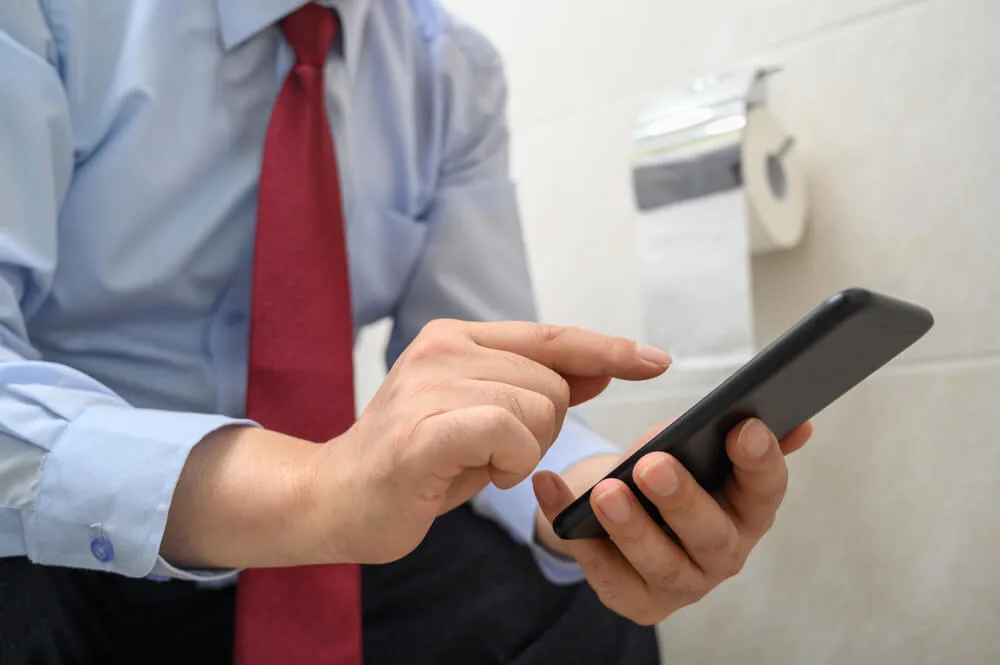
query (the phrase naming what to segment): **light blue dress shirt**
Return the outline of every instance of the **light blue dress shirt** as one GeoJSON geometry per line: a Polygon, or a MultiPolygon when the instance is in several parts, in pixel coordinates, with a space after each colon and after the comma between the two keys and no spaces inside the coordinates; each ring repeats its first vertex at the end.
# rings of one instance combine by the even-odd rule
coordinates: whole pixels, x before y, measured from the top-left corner
{"type": "MultiPolygon", "coordinates": [[[[293,57],[275,22],[304,2],[295,0],[20,0],[0,2],[0,556],[26,555],[37,563],[113,571],[128,576],[168,576],[227,583],[235,571],[178,571],[158,555],[173,491],[189,452],[205,435],[224,425],[243,422],[256,192],[265,132],[272,104],[293,57]]],[[[428,0],[331,0],[343,20],[343,43],[326,64],[327,102],[342,173],[355,319],[358,328],[389,316],[395,323],[385,357],[390,365],[428,320],[445,316],[471,320],[532,319],[535,314],[513,187],[509,179],[504,77],[499,57],[484,38],[428,0]]],[[[555,583],[580,579],[578,567],[549,556],[532,542],[535,501],[528,481],[506,492],[489,486],[474,502],[476,509],[505,526],[516,541],[532,548],[544,573],[555,583]]],[[[540,467],[559,470],[586,456],[618,450],[571,417],[540,467]]]]}

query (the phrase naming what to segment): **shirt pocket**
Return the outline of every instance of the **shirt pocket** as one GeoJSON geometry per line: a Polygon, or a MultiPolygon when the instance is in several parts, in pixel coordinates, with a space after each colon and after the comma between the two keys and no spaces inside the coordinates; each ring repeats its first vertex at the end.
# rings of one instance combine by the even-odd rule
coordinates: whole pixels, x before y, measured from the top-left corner
{"type": "Polygon", "coordinates": [[[355,209],[355,217],[349,222],[348,239],[352,294],[354,305],[355,322],[358,327],[372,323],[392,313],[424,251],[427,235],[427,226],[424,221],[390,208],[371,204],[360,204],[355,209]]]}

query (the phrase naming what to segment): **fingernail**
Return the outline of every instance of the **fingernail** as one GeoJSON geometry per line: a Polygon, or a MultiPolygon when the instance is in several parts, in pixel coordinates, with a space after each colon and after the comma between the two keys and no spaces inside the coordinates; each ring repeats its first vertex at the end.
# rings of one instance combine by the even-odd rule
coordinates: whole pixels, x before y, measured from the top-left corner
{"type": "Polygon", "coordinates": [[[546,473],[540,473],[533,476],[533,482],[538,500],[540,505],[547,506],[553,505],[559,499],[559,491],[552,477],[546,473]]]}
{"type": "Polygon", "coordinates": [[[622,523],[628,521],[632,513],[632,507],[631,502],[622,490],[618,489],[612,489],[604,492],[596,497],[597,504],[600,508],[613,522],[622,523]]]}
{"type": "Polygon", "coordinates": [[[756,459],[764,456],[769,449],[771,442],[771,437],[769,432],[763,423],[758,420],[753,420],[744,427],[739,436],[739,443],[743,448],[749,457],[756,459]]]}
{"type": "Polygon", "coordinates": [[[670,365],[672,361],[670,355],[658,348],[650,345],[640,345],[636,347],[638,356],[648,363],[661,367],[666,367],[670,365]]]}
{"type": "Polygon", "coordinates": [[[645,468],[640,473],[639,478],[653,493],[664,497],[669,496],[675,492],[680,484],[675,470],[664,461],[655,464],[651,464],[645,468]]]}

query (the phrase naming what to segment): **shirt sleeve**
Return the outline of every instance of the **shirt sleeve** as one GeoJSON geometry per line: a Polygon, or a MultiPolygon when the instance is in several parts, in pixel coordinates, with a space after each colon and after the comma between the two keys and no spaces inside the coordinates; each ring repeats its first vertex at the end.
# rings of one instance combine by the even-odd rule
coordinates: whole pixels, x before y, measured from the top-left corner
{"type": "Polygon", "coordinates": [[[25,556],[40,564],[102,570],[135,577],[155,574],[193,579],[214,579],[233,574],[229,571],[179,571],[158,557],[172,495],[190,450],[211,431],[232,424],[253,424],[217,416],[133,408],[104,384],[68,366],[47,362],[30,343],[27,321],[48,294],[57,264],[57,217],[75,168],[69,108],[58,68],[58,46],[38,2],[4,3],[0,15],[0,190],[0,556],[25,556]]]}
{"type": "MultiPolygon", "coordinates": [[[[443,81],[436,98],[441,117],[448,121],[437,133],[442,137],[442,164],[437,190],[424,220],[428,227],[424,252],[394,313],[394,324],[387,350],[387,361],[390,366],[426,323],[438,317],[480,321],[499,320],[536,320],[536,312],[514,186],[510,179],[508,159],[509,143],[506,115],[507,88],[501,60],[490,44],[473,29],[444,14],[442,33],[433,44],[435,64],[443,81]]],[[[537,505],[529,479],[504,492],[491,485],[473,500],[473,507],[479,512],[500,522],[517,542],[531,547],[543,573],[554,583],[576,582],[583,577],[577,564],[553,556],[534,542],[534,528],[537,505]]],[[[579,417],[571,414],[557,439],[538,467],[559,472],[588,456],[621,451],[589,430],[579,417]]]]}

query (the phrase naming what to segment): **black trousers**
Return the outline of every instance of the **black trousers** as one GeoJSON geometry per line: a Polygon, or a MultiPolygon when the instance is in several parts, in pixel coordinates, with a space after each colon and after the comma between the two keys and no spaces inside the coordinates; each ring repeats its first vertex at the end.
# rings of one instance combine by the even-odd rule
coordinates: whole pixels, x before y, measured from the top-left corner
{"type": "MultiPolygon", "coordinates": [[[[437,520],[423,544],[408,557],[388,565],[362,568],[365,665],[656,665],[659,661],[656,637],[652,628],[640,627],[606,610],[587,585],[555,586],[543,579],[529,551],[514,544],[499,527],[462,506],[437,520]]],[[[232,659],[234,589],[204,589],[182,581],[160,582],[130,579],[104,573],[37,566],[21,558],[0,559],[0,665],[229,665],[232,659]]]]}

